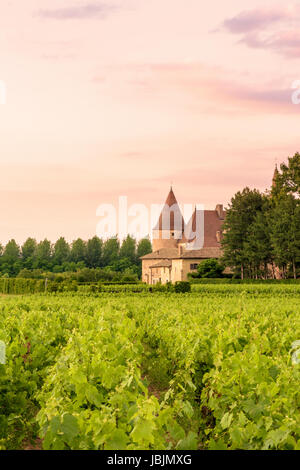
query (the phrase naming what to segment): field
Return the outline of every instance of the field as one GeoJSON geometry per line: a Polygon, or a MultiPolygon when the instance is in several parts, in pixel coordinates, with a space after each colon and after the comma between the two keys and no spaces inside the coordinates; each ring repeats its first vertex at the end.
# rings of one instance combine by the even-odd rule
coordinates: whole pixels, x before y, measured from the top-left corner
{"type": "Polygon", "coordinates": [[[300,367],[297,363],[297,353],[292,357],[292,344],[300,338],[300,285],[195,285],[191,294],[159,293],[40,294],[16,296],[0,296],[0,339],[6,343],[6,364],[0,366],[0,449],[6,449],[183,449],[300,449],[300,367]]]}

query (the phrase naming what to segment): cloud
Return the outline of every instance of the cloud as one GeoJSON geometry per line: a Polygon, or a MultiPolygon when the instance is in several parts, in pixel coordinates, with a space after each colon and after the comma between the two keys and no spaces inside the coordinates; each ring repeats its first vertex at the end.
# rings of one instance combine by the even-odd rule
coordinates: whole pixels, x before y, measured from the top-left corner
{"type": "Polygon", "coordinates": [[[41,17],[48,19],[64,20],[73,19],[86,19],[98,17],[104,17],[108,13],[115,9],[115,7],[101,2],[91,3],[80,6],[69,7],[56,9],[39,10],[38,15],[41,17]]]}
{"type": "Polygon", "coordinates": [[[224,21],[223,26],[232,33],[244,33],[257,30],[263,27],[265,27],[287,18],[290,16],[288,10],[274,10],[258,9],[256,10],[244,11],[233,17],[224,21]]]}
{"type": "Polygon", "coordinates": [[[252,48],[271,50],[281,54],[288,58],[300,58],[300,30],[297,31],[283,31],[276,33],[271,34],[267,37],[263,37],[259,34],[252,34],[246,35],[239,41],[252,48]]]}
{"type": "Polygon", "coordinates": [[[223,28],[232,34],[240,34],[241,38],[239,42],[245,44],[251,48],[266,50],[270,50],[289,58],[295,58],[300,57],[300,6],[295,4],[285,8],[267,9],[263,8],[259,9],[244,11],[231,18],[225,20],[222,25],[223,28]]]}

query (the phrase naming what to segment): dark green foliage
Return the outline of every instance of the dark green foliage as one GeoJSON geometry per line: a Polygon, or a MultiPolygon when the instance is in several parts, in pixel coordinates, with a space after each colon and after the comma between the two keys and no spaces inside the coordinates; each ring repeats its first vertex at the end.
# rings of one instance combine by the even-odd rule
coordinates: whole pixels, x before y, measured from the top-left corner
{"type": "Polygon", "coordinates": [[[222,264],[216,259],[209,259],[202,261],[198,266],[197,271],[198,269],[198,274],[200,278],[221,278],[223,272],[225,268],[223,264],[222,264]]]}
{"type": "Polygon", "coordinates": [[[108,239],[104,242],[96,236],[86,242],[79,238],[69,245],[63,237],[59,238],[54,245],[46,239],[37,243],[35,239],[29,237],[20,248],[14,240],[9,241],[4,248],[0,244],[0,276],[26,278],[51,278],[51,274],[62,274],[66,273],[67,277],[74,273],[73,279],[80,282],[116,281],[129,282],[136,281],[141,275],[141,263],[140,256],[152,251],[150,240],[141,240],[137,244],[135,239],[129,236],[123,241],[121,248],[119,240],[115,238],[108,239]]]}
{"type": "Polygon", "coordinates": [[[257,285],[268,284],[278,285],[285,284],[300,284],[300,279],[268,279],[264,280],[258,279],[245,279],[243,280],[239,278],[227,277],[225,278],[191,278],[191,283],[194,284],[246,284],[244,285],[251,284],[259,284],[257,285]]]}
{"type": "Polygon", "coordinates": [[[106,266],[110,266],[114,263],[118,261],[119,257],[120,244],[118,239],[114,237],[105,241],[103,247],[103,265],[106,266]]]}
{"type": "Polygon", "coordinates": [[[281,172],[278,176],[278,186],[286,193],[291,193],[295,195],[300,196],[300,154],[297,152],[293,157],[289,157],[287,165],[284,163],[280,165],[281,172]]]}
{"type": "Polygon", "coordinates": [[[149,239],[145,238],[139,241],[137,247],[137,258],[141,258],[140,257],[150,253],[152,252],[152,247],[151,242],[149,239]]]}
{"type": "Polygon", "coordinates": [[[296,279],[300,274],[300,166],[300,154],[296,153],[293,157],[288,158],[288,164],[280,164],[280,171],[276,170],[271,191],[262,194],[256,190],[245,189],[234,196],[226,213],[226,219],[223,226],[223,238],[222,243],[224,251],[223,264],[231,267],[235,274],[242,278],[263,279],[274,278],[276,274],[276,268],[280,268],[280,275],[285,278],[292,277],[296,279]]]}
{"type": "Polygon", "coordinates": [[[66,240],[62,237],[57,240],[57,241],[54,246],[54,254],[53,258],[55,265],[62,265],[63,262],[69,260],[70,250],[70,248],[66,240]]]}
{"type": "Polygon", "coordinates": [[[80,238],[76,239],[78,240],[73,241],[71,248],[70,255],[70,260],[75,263],[82,262],[84,263],[86,260],[87,249],[86,242],[85,242],[80,238]]]}
{"type": "Polygon", "coordinates": [[[242,192],[239,192],[232,198],[231,203],[226,213],[226,218],[223,226],[224,236],[222,241],[222,245],[224,250],[224,263],[228,266],[236,268],[240,268],[242,277],[244,277],[245,266],[247,266],[249,261],[247,250],[245,246],[251,232],[251,227],[256,219],[258,213],[261,212],[264,204],[264,198],[257,189],[251,190],[249,188],[245,188],[242,192]]]}
{"type": "Polygon", "coordinates": [[[34,264],[34,268],[39,268],[45,270],[51,269],[51,265],[52,251],[51,242],[46,239],[37,244],[36,255],[34,264]]]}
{"type": "Polygon", "coordinates": [[[176,281],[174,285],[174,289],[176,293],[182,293],[191,292],[191,286],[190,282],[186,281],[176,281]]]}
{"type": "Polygon", "coordinates": [[[136,259],[136,240],[131,237],[129,234],[123,241],[121,246],[120,249],[120,258],[123,259],[127,259],[131,264],[135,263],[136,259]]]}
{"type": "Polygon", "coordinates": [[[270,215],[271,217],[270,232],[273,249],[275,264],[281,268],[285,278],[288,273],[288,267],[291,266],[295,279],[297,276],[297,266],[300,267],[300,201],[296,199],[290,194],[286,194],[281,196],[276,202],[270,215]]]}
{"type": "Polygon", "coordinates": [[[102,248],[103,242],[96,236],[89,240],[88,239],[86,250],[86,263],[88,267],[93,268],[100,267],[102,264],[102,248]]]}

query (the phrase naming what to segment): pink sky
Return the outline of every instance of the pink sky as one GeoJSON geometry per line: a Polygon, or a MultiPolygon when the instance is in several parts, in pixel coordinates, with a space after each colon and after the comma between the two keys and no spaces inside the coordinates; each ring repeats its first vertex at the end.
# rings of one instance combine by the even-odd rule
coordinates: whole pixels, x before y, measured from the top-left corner
{"type": "Polygon", "coordinates": [[[234,0],[205,2],[198,0],[106,0],[29,0],[22,2],[14,0],[2,4],[0,22],[0,79],[6,83],[7,103],[0,106],[0,162],[1,180],[0,211],[0,242],[4,243],[13,238],[22,243],[28,236],[55,239],[62,235],[70,241],[78,237],[86,239],[95,235],[97,222],[96,209],[102,203],[116,203],[119,195],[127,195],[130,203],[164,203],[171,180],[179,203],[203,203],[209,209],[220,203],[227,205],[234,193],[248,185],[263,190],[270,186],[276,157],[279,163],[299,150],[300,107],[291,103],[291,83],[300,78],[300,7],[298,2],[234,0]]]}

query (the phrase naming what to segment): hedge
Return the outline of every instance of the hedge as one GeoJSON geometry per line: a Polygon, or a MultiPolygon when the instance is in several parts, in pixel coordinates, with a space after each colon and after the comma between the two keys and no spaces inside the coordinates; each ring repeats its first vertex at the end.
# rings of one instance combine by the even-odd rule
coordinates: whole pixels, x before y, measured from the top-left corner
{"type": "Polygon", "coordinates": [[[10,278],[0,278],[0,293],[5,294],[15,294],[36,293],[45,292],[45,280],[35,279],[10,278]]]}
{"type": "Polygon", "coordinates": [[[86,294],[105,293],[136,293],[159,292],[168,292],[183,293],[191,291],[191,285],[189,282],[179,281],[174,284],[169,283],[162,285],[163,284],[148,285],[140,282],[140,283],[117,284],[113,283],[110,284],[98,282],[81,284],[76,281],[67,280],[63,281],[48,281],[37,279],[7,278],[0,278],[0,293],[7,294],[29,294],[45,292],[46,293],[77,292],[86,294]]]}
{"type": "Polygon", "coordinates": [[[241,280],[243,279],[225,278],[194,278],[189,280],[193,284],[273,284],[277,285],[282,284],[300,284],[300,279],[279,279],[281,280],[273,279],[269,279],[265,280],[261,279],[247,279],[241,280]]]}

